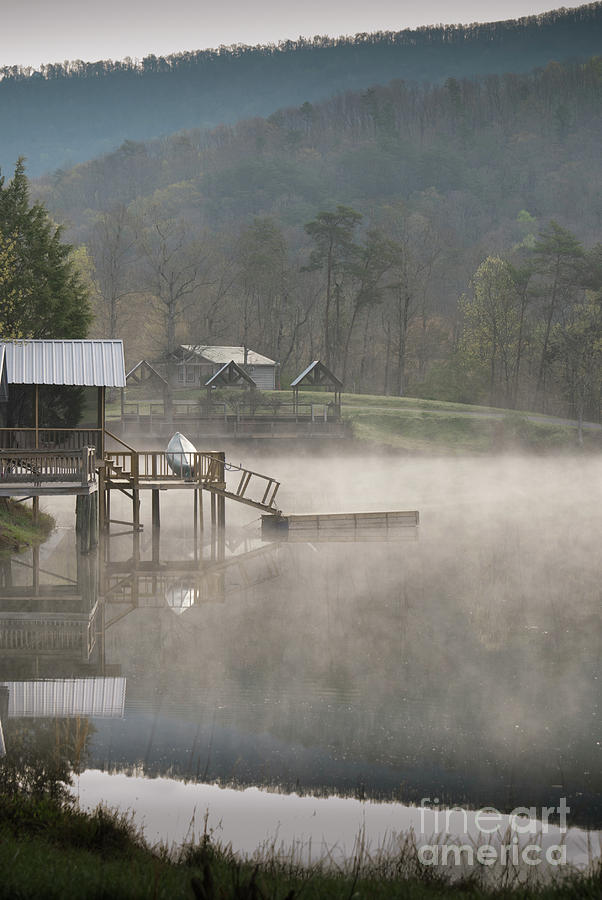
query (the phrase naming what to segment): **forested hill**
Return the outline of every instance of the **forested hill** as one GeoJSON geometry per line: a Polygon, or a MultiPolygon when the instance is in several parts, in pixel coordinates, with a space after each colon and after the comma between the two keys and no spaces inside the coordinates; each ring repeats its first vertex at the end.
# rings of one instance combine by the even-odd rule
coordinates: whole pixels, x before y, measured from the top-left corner
{"type": "Polygon", "coordinates": [[[88,159],[119,146],[124,140],[143,140],[184,129],[212,127],[250,117],[270,115],[277,108],[316,101],[342,91],[362,89],[394,80],[440,82],[450,77],[460,78],[485,73],[524,72],[554,61],[585,59],[600,52],[602,45],[602,2],[501,23],[428,27],[391,33],[360,34],[350,38],[287,41],[276,46],[223,48],[161,57],[150,56],[140,61],[52,64],[35,71],[13,67],[0,68],[0,168],[9,170],[19,155],[26,155],[30,174],[38,174],[88,159]]]}
{"type": "Polygon", "coordinates": [[[541,221],[555,217],[588,241],[599,240],[602,221],[602,56],[583,63],[551,64],[533,73],[448,80],[442,85],[409,85],[400,81],[359,92],[347,92],[316,104],[305,104],[209,131],[190,130],[147,142],[129,141],[110,154],[40,178],[33,187],[57,221],[67,223],[71,239],[84,243],[96,216],[116,208],[142,209],[151,205],[166,216],[188,222],[190,228],[234,234],[255,216],[270,216],[295,233],[317,211],[343,202],[374,218],[380,208],[400,202],[407,214],[419,208],[447,238],[465,247],[487,245],[500,249],[520,236],[515,216],[524,208],[541,221]]]}

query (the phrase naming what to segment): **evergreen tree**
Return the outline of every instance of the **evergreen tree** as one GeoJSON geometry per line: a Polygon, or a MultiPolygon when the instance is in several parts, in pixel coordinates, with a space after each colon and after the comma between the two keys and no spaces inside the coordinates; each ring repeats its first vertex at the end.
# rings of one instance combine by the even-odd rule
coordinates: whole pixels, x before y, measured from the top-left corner
{"type": "Polygon", "coordinates": [[[40,203],[30,203],[28,179],[25,174],[24,160],[19,158],[12,180],[8,183],[0,175],[0,246],[5,258],[2,274],[0,305],[0,335],[7,337],[52,338],[80,338],[86,335],[91,319],[88,294],[72,258],[72,246],[61,241],[62,229],[52,222],[45,207],[40,203]]]}
{"type": "Polygon", "coordinates": [[[363,216],[350,207],[338,205],[335,212],[327,211],[320,212],[315,219],[305,225],[305,232],[314,240],[315,248],[311,251],[308,270],[324,270],[325,276],[324,332],[325,360],[327,365],[334,365],[340,349],[341,295],[341,281],[345,274],[356,259],[359,249],[354,240],[354,232],[363,216]],[[335,308],[334,322],[331,321],[333,303],[335,308]]]}

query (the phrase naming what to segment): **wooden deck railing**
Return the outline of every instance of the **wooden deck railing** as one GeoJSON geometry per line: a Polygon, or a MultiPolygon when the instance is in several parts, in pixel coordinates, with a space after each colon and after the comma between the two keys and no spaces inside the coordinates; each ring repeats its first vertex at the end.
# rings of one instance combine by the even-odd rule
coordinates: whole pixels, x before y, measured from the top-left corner
{"type": "Polygon", "coordinates": [[[191,472],[190,478],[186,478],[174,472],[168,463],[166,453],[162,451],[121,451],[109,450],[104,453],[109,466],[108,477],[115,477],[115,473],[140,482],[167,481],[179,481],[186,480],[205,484],[211,482],[225,482],[223,453],[184,452],[181,454],[183,466],[191,472]]]}
{"type": "MultiPolygon", "coordinates": [[[[171,421],[207,419],[214,419],[228,421],[238,421],[249,418],[268,419],[288,419],[316,421],[339,421],[341,408],[330,402],[315,403],[272,402],[246,402],[230,405],[224,402],[200,400],[195,402],[175,400],[172,405],[171,421]]],[[[125,401],[121,416],[124,422],[133,423],[141,421],[162,422],[166,419],[164,403],[143,401],[125,401]]]]}
{"type": "Polygon", "coordinates": [[[0,486],[4,487],[13,484],[74,483],[85,486],[96,482],[96,456],[94,447],[84,447],[79,450],[68,451],[46,450],[0,450],[0,486]]]}
{"type": "Polygon", "coordinates": [[[1,427],[0,432],[0,449],[15,450],[32,450],[36,449],[45,450],[76,450],[86,447],[100,448],[103,429],[97,428],[74,428],[18,427],[1,427]]]}
{"type": "Polygon", "coordinates": [[[233,464],[226,464],[224,452],[183,452],[179,454],[169,454],[181,463],[174,468],[189,472],[188,477],[172,470],[165,451],[105,451],[105,459],[107,464],[106,479],[119,487],[119,480],[126,480],[130,487],[151,487],[155,484],[174,482],[187,482],[193,485],[198,484],[232,499],[271,511],[274,507],[276,495],[280,486],[278,481],[270,477],[233,464]]]}

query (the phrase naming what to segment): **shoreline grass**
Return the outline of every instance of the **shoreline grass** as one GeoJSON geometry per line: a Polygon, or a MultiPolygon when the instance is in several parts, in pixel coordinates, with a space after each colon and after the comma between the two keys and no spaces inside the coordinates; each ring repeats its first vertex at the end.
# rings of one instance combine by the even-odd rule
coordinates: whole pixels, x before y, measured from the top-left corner
{"type": "Polygon", "coordinates": [[[219,847],[206,829],[199,840],[171,853],[165,846],[150,847],[129,816],[100,807],[90,814],[79,809],[74,801],[58,796],[20,792],[0,795],[0,898],[112,898],[198,898],[204,900],[231,898],[254,900],[321,900],[366,900],[392,898],[422,900],[469,895],[484,900],[508,898],[549,900],[598,898],[602,891],[602,871],[599,867],[587,873],[570,872],[550,883],[512,883],[487,885],[476,871],[452,881],[445,873],[420,865],[411,836],[400,847],[397,857],[383,859],[362,856],[361,847],[347,868],[301,865],[294,860],[284,861],[268,848],[261,858],[242,860],[228,847],[219,847]]]}
{"type": "Polygon", "coordinates": [[[9,498],[0,498],[0,552],[18,552],[44,542],[53,530],[55,525],[54,519],[47,513],[39,512],[37,524],[33,519],[33,513],[30,507],[9,498]]]}

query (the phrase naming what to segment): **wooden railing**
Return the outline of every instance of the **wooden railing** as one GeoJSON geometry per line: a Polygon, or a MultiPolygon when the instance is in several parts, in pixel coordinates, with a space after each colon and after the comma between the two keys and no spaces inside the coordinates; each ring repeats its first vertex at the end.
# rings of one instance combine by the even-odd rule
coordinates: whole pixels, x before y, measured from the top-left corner
{"type": "Polygon", "coordinates": [[[98,450],[101,446],[102,428],[74,428],[18,427],[1,427],[0,432],[0,449],[8,449],[31,450],[35,449],[48,450],[77,450],[84,447],[93,447],[98,450]]]}
{"type": "Polygon", "coordinates": [[[235,465],[226,464],[224,452],[185,452],[169,455],[176,462],[175,471],[169,463],[167,454],[163,451],[112,451],[105,451],[106,480],[119,488],[119,481],[127,481],[129,487],[151,486],[155,483],[184,482],[198,484],[232,499],[270,511],[274,509],[275,500],[280,484],[274,478],[235,465]],[[232,472],[231,485],[227,486],[228,474],[232,472]]]}
{"type": "MultiPolygon", "coordinates": [[[[195,402],[175,400],[172,406],[172,420],[202,418],[240,421],[241,418],[291,418],[315,421],[338,421],[340,417],[340,407],[330,402],[314,403],[272,402],[244,402],[230,405],[224,402],[200,400],[195,402]]],[[[164,404],[159,402],[145,401],[126,401],[123,408],[122,419],[131,423],[142,420],[163,422],[166,417],[164,404]]]]}
{"type": "Polygon", "coordinates": [[[75,483],[85,486],[96,482],[96,456],[94,447],[85,447],[69,452],[41,450],[12,451],[0,450],[0,487],[12,484],[75,483]]]}
{"type": "Polygon", "coordinates": [[[180,481],[184,480],[206,484],[210,482],[224,483],[225,479],[223,453],[188,452],[180,454],[169,454],[176,457],[181,456],[181,464],[191,473],[188,478],[173,471],[168,462],[165,451],[120,451],[109,450],[104,453],[108,466],[107,478],[113,478],[121,476],[137,481],[180,481]]]}

